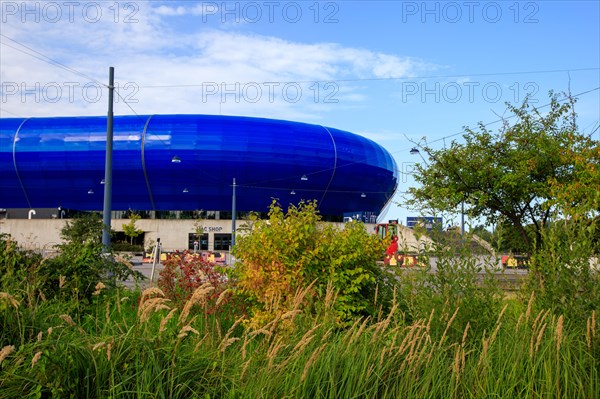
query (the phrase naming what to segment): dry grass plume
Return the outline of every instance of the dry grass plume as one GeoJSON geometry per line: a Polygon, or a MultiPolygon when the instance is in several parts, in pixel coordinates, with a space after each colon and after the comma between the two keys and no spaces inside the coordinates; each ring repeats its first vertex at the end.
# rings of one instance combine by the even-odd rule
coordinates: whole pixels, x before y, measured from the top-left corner
{"type": "Polygon", "coordinates": [[[42,353],[43,352],[39,351],[37,352],[36,352],[32,359],[31,366],[32,369],[37,363],[40,359],[42,355],[42,353]]]}
{"type": "Polygon", "coordinates": [[[16,309],[20,308],[19,307],[19,303],[11,294],[4,292],[0,292],[0,300],[3,300],[7,302],[16,309]]]}
{"type": "Polygon", "coordinates": [[[0,350],[0,366],[3,362],[3,361],[15,351],[15,346],[13,345],[9,345],[4,347],[0,350]]]}
{"type": "Polygon", "coordinates": [[[206,303],[206,298],[209,293],[215,289],[208,281],[195,290],[190,299],[186,302],[178,320],[180,325],[186,324],[187,319],[191,310],[193,306],[206,303]]]}

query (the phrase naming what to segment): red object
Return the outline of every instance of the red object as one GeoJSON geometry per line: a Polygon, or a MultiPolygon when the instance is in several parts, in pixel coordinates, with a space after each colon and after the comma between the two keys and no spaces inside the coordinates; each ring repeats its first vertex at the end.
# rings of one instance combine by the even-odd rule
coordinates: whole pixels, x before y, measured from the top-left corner
{"type": "Polygon", "coordinates": [[[390,255],[394,255],[397,251],[398,249],[398,245],[397,240],[398,242],[398,238],[397,236],[393,236],[392,239],[392,241],[389,247],[387,248],[386,253],[390,255]]]}

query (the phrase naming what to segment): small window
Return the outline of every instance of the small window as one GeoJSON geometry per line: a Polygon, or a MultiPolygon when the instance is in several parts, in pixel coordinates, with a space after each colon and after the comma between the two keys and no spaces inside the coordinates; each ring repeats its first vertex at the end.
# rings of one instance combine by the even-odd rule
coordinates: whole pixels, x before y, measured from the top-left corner
{"type": "Polygon", "coordinates": [[[189,235],[188,242],[188,249],[191,250],[195,250],[193,249],[205,251],[208,250],[208,234],[204,234],[198,235],[194,233],[190,233],[189,235]]]}
{"type": "Polygon", "coordinates": [[[214,250],[217,251],[228,251],[230,247],[231,243],[231,234],[214,234],[214,250]]]}

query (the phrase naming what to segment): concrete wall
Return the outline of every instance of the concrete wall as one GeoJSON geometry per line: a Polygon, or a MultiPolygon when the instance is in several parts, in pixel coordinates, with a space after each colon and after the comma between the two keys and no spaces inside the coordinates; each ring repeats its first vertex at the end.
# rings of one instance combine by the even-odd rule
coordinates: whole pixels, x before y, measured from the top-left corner
{"type": "Polygon", "coordinates": [[[35,249],[39,250],[46,249],[50,250],[56,245],[62,242],[60,236],[60,232],[67,220],[63,219],[0,219],[0,233],[10,234],[14,240],[19,243],[21,247],[28,249],[35,249]]]}
{"type": "Polygon", "coordinates": [[[420,252],[434,246],[434,242],[429,238],[423,235],[418,241],[416,238],[412,229],[402,225],[398,225],[398,247],[401,252],[406,252],[411,253],[420,252]]]}
{"type": "MultiPolygon", "coordinates": [[[[30,249],[50,249],[57,244],[61,243],[60,232],[67,222],[74,219],[0,219],[0,233],[10,234],[22,247],[30,249]]],[[[188,235],[196,231],[197,222],[193,220],[149,219],[141,219],[136,222],[136,227],[144,231],[146,243],[156,242],[159,237],[164,251],[188,249],[188,235]]],[[[212,246],[214,233],[231,234],[232,228],[232,220],[202,220],[202,225],[204,232],[209,234],[209,242],[212,246]]],[[[111,224],[112,229],[116,231],[123,231],[122,225],[129,223],[130,219],[112,219],[111,224]]],[[[243,221],[236,223],[241,226],[243,221]]]]}
{"type": "MultiPolygon", "coordinates": [[[[199,223],[205,232],[209,235],[209,250],[213,250],[214,234],[232,234],[232,220],[214,220],[210,219],[198,221],[194,220],[168,219],[141,219],[136,222],[136,227],[144,231],[146,246],[160,238],[163,251],[183,250],[188,248],[189,233],[196,233],[196,229],[199,223]]],[[[10,234],[23,248],[41,250],[46,249],[50,250],[57,244],[61,243],[60,232],[66,222],[74,219],[37,219],[0,219],[0,233],[10,234]]],[[[423,236],[418,242],[411,229],[400,225],[399,244],[400,249],[409,252],[417,252],[431,245],[431,240],[423,236]]],[[[129,223],[130,219],[113,219],[111,224],[114,231],[123,231],[122,225],[129,223]]],[[[369,233],[375,234],[375,224],[366,224],[365,227],[369,233]]],[[[247,221],[239,220],[236,225],[239,234],[239,228],[247,221]]],[[[344,223],[335,223],[339,228],[343,228],[344,223]]]]}

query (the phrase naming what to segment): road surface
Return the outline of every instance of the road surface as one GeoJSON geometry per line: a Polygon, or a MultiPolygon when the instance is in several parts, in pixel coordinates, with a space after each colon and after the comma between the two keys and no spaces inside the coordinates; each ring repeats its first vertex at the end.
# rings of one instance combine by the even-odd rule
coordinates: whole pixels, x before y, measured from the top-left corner
{"type": "MultiPolygon", "coordinates": [[[[499,282],[500,285],[504,290],[511,291],[518,289],[528,274],[528,270],[522,269],[504,269],[501,265],[497,264],[489,259],[483,258],[478,258],[475,264],[483,270],[479,274],[482,280],[486,273],[485,268],[489,269],[499,282]]],[[[147,279],[137,282],[137,284],[142,290],[150,286],[150,277],[152,273],[153,263],[142,263],[142,256],[134,257],[130,260],[134,270],[143,274],[147,279]]],[[[136,286],[136,282],[132,278],[123,282],[123,285],[133,290],[136,286]]],[[[432,273],[437,270],[438,259],[431,256],[430,261],[432,273]]],[[[154,277],[154,281],[157,281],[159,273],[163,268],[162,264],[158,263],[155,268],[154,277]]],[[[411,268],[403,268],[402,270],[409,272],[411,268]]]]}

